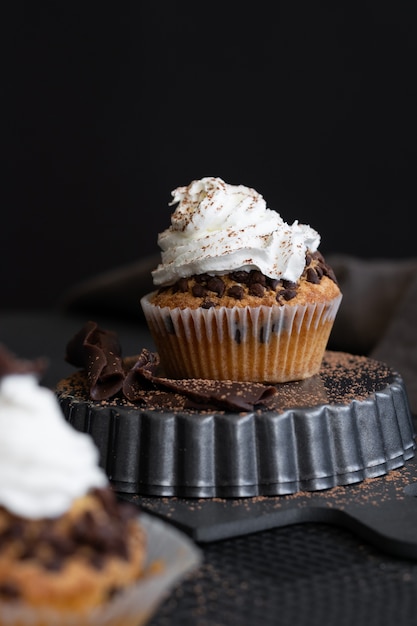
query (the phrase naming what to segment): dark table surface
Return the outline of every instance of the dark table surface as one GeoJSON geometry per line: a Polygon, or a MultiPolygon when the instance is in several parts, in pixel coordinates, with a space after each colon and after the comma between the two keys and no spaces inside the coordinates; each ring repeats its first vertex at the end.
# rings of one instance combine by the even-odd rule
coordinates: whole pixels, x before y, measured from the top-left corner
{"type": "MultiPolygon", "coordinates": [[[[200,543],[204,558],[202,566],[173,590],[150,621],[150,626],[170,626],[176,624],[195,626],[245,625],[332,626],[409,626],[417,623],[417,560],[415,550],[403,550],[400,556],[381,535],[375,541],[345,524],[343,518],[320,516],[314,522],[308,516],[302,521],[297,517],[277,527],[200,543]]],[[[74,369],[64,361],[65,346],[69,338],[82,327],[86,319],[53,311],[23,312],[6,311],[0,314],[0,341],[22,358],[45,356],[49,359],[49,368],[42,382],[52,388],[59,379],[71,373],[74,369]]],[[[124,354],[134,354],[142,347],[154,347],[144,325],[120,320],[94,317],[95,321],[119,334],[124,354]]],[[[393,481],[398,480],[397,489],[403,491],[407,483],[408,494],[417,505],[414,470],[416,464],[414,460],[393,473],[393,481]]],[[[390,477],[376,479],[379,495],[384,480],[389,483],[390,477]]],[[[394,522],[402,523],[401,510],[394,522]]],[[[417,506],[414,524],[417,529],[417,506]]]]}

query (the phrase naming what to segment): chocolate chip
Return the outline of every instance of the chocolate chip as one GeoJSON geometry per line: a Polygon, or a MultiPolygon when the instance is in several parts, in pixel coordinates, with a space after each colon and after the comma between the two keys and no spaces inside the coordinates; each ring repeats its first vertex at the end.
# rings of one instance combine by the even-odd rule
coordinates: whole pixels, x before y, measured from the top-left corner
{"type": "Polygon", "coordinates": [[[283,278],[282,283],[283,287],[286,289],[296,289],[297,285],[297,283],[295,282],[284,279],[283,278]]]}
{"type": "Polygon", "coordinates": [[[60,571],[63,567],[64,563],[64,559],[61,558],[57,555],[53,555],[55,556],[47,560],[44,564],[45,569],[49,570],[50,571],[60,571]]]}
{"type": "Polygon", "coordinates": [[[127,554],[124,540],[122,524],[118,527],[110,524],[104,519],[99,519],[90,511],[86,511],[77,521],[74,525],[73,530],[73,536],[79,545],[86,545],[99,552],[115,553],[126,559],[127,554]]]}
{"type": "Polygon", "coordinates": [[[180,278],[175,284],[173,290],[174,291],[179,291],[183,293],[187,292],[188,290],[188,279],[186,278],[180,278]]]}
{"type": "Polygon", "coordinates": [[[114,493],[112,490],[104,488],[100,489],[96,488],[93,492],[95,496],[99,500],[107,514],[111,517],[115,517],[118,512],[118,503],[114,493]]]}
{"type": "Polygon", "coordinates": [[[31,544],[27,544],[22,551],[19,556],[19,559],[25,561],[23,560],[28,560],[36,558],[36,552],[33,545],[31,544]]]}
{"type": "Polygon", "coordinates": [[[21,538],[23,535],[23,524],[16,519],[13,524],[7,528],[7,526],[0,534],[0,547],[5,544],[12,540],[21,538]]]}
{"type": "Polygon", "coordinates": [[[195,297],[203,297],[207,294],[207,290],[202,284],[198,283],[197,283],[193,285],[192,290],[192,295],[195,297]]]}
{"type": "Polygon", "coordinates": [[[241,270],[237,271],[234,271],[229,274],[230,278],[238,283],[246,284],[249,282],[250,276],[249,272],[241,270]]]}
{"type": "Polygon", "coordinates": [[[288,301],[296,297],[297,293],[295,289],[294,289],[286,288],[288,289],[283,289],[280,293],[280,294],[284,300],[288,301]]]}
{"type": "Polygon", "coordinates": [[[229,296],[237,300],[241,300],[244,296],[244,290],[242,286],[238,285],[233,285],[228,289],[227,294],[229,296]]]}
{"type": "Polygon", "coordinates": [[[323,269],[323,273],[334,282],[337,284],[338,284],[338,282],[335,274],[334,273],[333,269],[326,264],[324,264],[323,269]]]}
{"type": "Polygon", "coordinates": [[[75,521],[73,526],[72,533],[74,539],[77,543],[82,544],[86,544],[92,543],[95,539],[95,522],[94,517],[90,511],[87,511],[75,521]]]}
{"type": "Polygon", "coordinates": [[[194,276],[196,282],[205,285],[211,277],[209,274],[205,273],[201,274],[194,276]]]}
{"type": "Polygon", "coordinates": [[[49,536],[45,533],[46,538],[49,544],[55,552],[61,554],[59,555],[68,556],[74,553],[76,547],[74,541],[70,538],[51,533],[49,536]]]}
{"type": "Polygon", "coordinates": [[[266,277],[263,273],[258,270],[251,270],[249,279],[249,283],[252,284],[259,284],[263,286],[267,285],[266,284],[266,277]]]}
{"type": "Polygon", "coordinates": [[[320,264],[318,264],[315,268],[316,273],[319,278],[320,281],[322,277],[324,273],[324,271],[323,266],[320,264]]]}
{"type": "Polygon", "coordinates": [[[314,284],[316,284],[320,283],[320,278],[315,268],[309,267],[308,267],[306,271],[306,278],[307,282],[314,284]]]}
{"type": "Polygon", "coordinates": [[[96,552],[95,552],[90,555],[89,560],[90,563],[93,568],[97,570],[102,570],[104,566],[105,559],[104,555],[96,552]]]}
{"type": "Polygon", "coordinates": [[[0,585],[0,597],[5,599],[10,600],[16,599],[20,597],[20,591],[13,583],[9,583],[4,581],[0,585]]]}
{"type": "Polygon", "coordinates": [[[222,297],[224,293],[225,289],[225,285],[222,279],[216,276],[212,276],[207,282],[207,288],[218,295],[218,297],[222,297]]]}
{"type": "Polygon", "coordinates": [[[262,298],[263,297],[265,292],[265,288],[262,284],[258,283],[254,283],[249,286],[248,291],[250,295],[262,298]]]}
{"type": "Polygon", "coordinates": [[[202,308],[207,309],[211,308],[216,306],[216,305],[213,301],[209,300],[204,300],[202,304],[201,305],[202,308]]]}
{"type": "Polygon", "coordinates": [[[277,288],[281,283],[282,282],[278,279],[274,279],[269,277],[267,277],[267,286],[273,290],[276,290],[277,288]]]}

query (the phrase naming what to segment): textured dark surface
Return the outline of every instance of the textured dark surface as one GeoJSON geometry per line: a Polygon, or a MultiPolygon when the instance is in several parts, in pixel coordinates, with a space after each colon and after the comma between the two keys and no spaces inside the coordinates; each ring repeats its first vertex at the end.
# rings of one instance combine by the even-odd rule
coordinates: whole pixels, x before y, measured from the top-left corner
{"type": "Polygon", "coordinates": [[[164,603],[150,622],[150,626],[171,626],[175,624],[198,626],[267,626],[411,626],[417,622],[417,562],[395,558],[375,549],[344,529],[324,524],[309,524],[270,530],[204,546],[204,563],[194,576],[183,582],[164,603]]]}

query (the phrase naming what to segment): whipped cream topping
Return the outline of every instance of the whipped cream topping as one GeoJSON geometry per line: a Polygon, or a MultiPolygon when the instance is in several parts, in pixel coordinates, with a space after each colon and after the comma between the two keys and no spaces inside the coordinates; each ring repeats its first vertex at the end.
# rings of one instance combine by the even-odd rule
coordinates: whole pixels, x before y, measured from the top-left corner
{"type": "Polygon", "coordinates": [[[301,275],[305,266],[306,251],[316,252],[320,242],[320,235],[311,227],[294,221],[292,225],[287,224],[276,210],[268,209],[264,198],[253,189],[240,185],[231,185],[216,177],[206,177],[192,182],[187,186],[179,187],[172,192],[173,199],[170,205],[178,204],[171,217],[171,226],[158,235],[158,244],[161,249],[161,262],[152,273],[154,285],[171,285],[179,279],[202,273],[223,274],[233,271],[257,269],[267,276],[277,279],[284,279],[295,282],[301,275]]]}
{"type": "Polygon", "coordinates": [[[98,451],[89,435],[76,431],[64,418],[55,394],[49,389],[40,385],[36,376],[31,373],[7,375],[0,379],[0,504],[12,512],[23,517],[36,519],[61,515],[69,509],[74,499],[83,495],[93,488],[106,486],[108,481],[104,472],[98,465],[98,451]]]}

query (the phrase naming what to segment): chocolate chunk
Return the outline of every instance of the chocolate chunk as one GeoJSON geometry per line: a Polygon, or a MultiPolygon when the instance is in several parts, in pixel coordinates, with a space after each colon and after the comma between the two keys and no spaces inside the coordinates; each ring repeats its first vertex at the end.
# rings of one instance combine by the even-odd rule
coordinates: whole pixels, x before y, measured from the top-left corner
{"type": "Polygon", "coordinates": [[[267,278],[267,285],[270,289],[275,290],[276,290],[281,283],[281,280],[279,279],[275,279],[268,277],[267,278]]]}
{"type": "Polygon", "coordinates": [[[225,285],[222,279],[216,276],[212,276],[208,281],[207,284],[207,288],[218,295],[218,297],[222,297],[224,293],[225,289],[225,285]]]}
{"type": "Polygon", "coordinates": [[[242,286],[240,285],[233,285],[228,289],[227,294],[228,296],[233,298],[237,300],[241,300],[244,296],[244,290],[242,286]]]}
{"type": "Polygon", "coordinates": [[[267,285],[266,284],[266,277],[261,271],[257,270],[251,270],[249,277],[249,283],[252,284],[259,284],[263,286],[267,285]]]}
{"type": "Polygon", "coordinates": [[[14,600],[19,598],[21,594],[17,586],[12,583],[6,582],[5,581],[0,584],[0,598],[7,600],[14,600]]]}
{"type": "Polygon", "coordinates": [[[296,297],[297,293],[295,289],[288,288],[284,288],[280,293],[280,295],[284,300],[288,301],[296,297]]]}
{"type": "Polygon", "coordinates": [[[338,284],[337,278],[332,268],[326,264],[324,264],[323,267],[323,273],[334,282],[337,284],[338,284]]]}
{"type": "Polygon", "coordinates": [[[191,291],[192,291],[192,295],[195,297],[205,297],[207,293],[207,289],[202,284],[198,283],[197,283],[195,284],[194,284],[191,291]]]}
{"type": "Polygon", "coordinates": [[[58,572],[62,569],[64,564],[64,560],[56,555],[53,556],[53,557],[47,560],[43,563],[44,566],[46,570],[58,572]]]}
{"type": "Polygon", "coordinates": [[[205,299],[201,305],[201,307],[204,309],[208,309],[216,306],[216,303],[208,299],[206,301],[205,299]]]}
{"type": "Polygon", "coordinates": [[[246,284],[249,282],[250,278],[250,273],[246,271],[241,270],[239,271],[230,272],[229,276],[232,280],[237,282],[238,283],[246,284]]]}
{"type": "Polygon", "coordinates": [[[107,514],[111,517],[116,517],[119,509],[117,500],[113,491],[107,488],[101,488],[103,489],[96,488],[93,492],[95,496],[100,502],[107,514]]]}
{"type": "Polygon", "coordinates": [[[315,268],[309,267],[308,267],[306,271],[306,278],[307,282],[315,284],[317,284],[320,282],[320,278],[315,268]]]}
{"type": "Polygon", "coordinates": [[[188,291],[188,279],[186,278],[180,278],[175,284],[173,287],[173,291],[178,291],[184,293],[188,291]]]}
{"type": "Polygon", "coordinates": [[[319,278],[320,281],[322,277],[324,273],[324,271],[323,266],[320,264],[318,264],[315,268],[316,273],[319,278]]]}
{"type": "Polygon", "coordinates": [[[62,556],[69,556],[74,553],[75,549],[75,543],[71,538],[64,536],[52,531],[50,534],[45,536],[45,539],[49,545],[53,548],[54,552],[62,556]]]}
{"type": "Polygon", "coordinates": [[[197,275],[195,275],[194,278],[196,282],[202,284],[206,285],[208,281],[211,277],[209,274],[205,273],[197,275]]]}
{"type": "Polygon", "coordinates": [[[110,398],[118,392],[122,387],[124,376],[121,357],[121,348],[116,334],[111,331],[100,329],[96,322],[90,321],[67,343],[65,359],[70,364],[82,367],[86,369],[90,385],[90,396],[95,400],[102,400],[110,398]]]}
{"type": "Polygon", "coordinates": [[[253,296],[255,296],[261,298],[264,296],[265,292],[265,286],[259,283],[254,283],[249,285],[248,289],[248,293],[253,296]]]}

